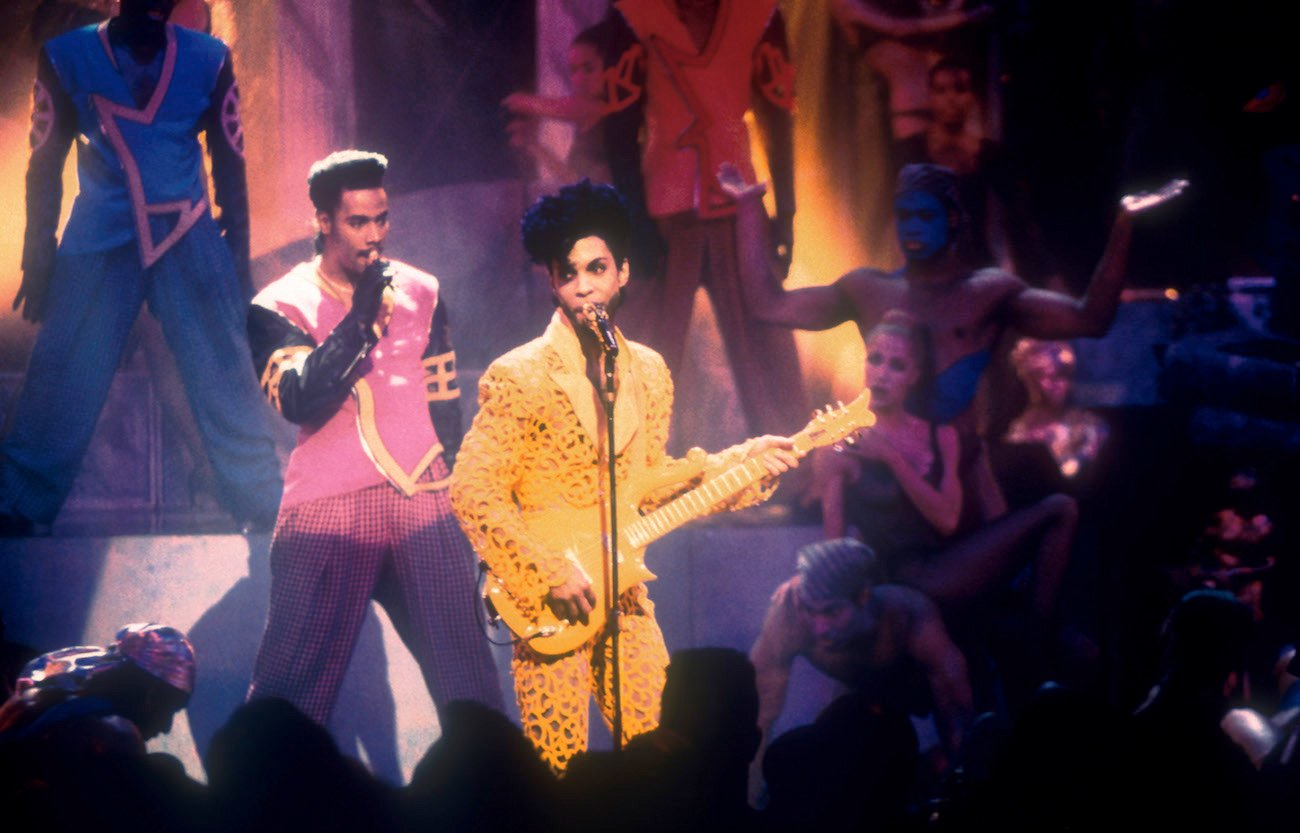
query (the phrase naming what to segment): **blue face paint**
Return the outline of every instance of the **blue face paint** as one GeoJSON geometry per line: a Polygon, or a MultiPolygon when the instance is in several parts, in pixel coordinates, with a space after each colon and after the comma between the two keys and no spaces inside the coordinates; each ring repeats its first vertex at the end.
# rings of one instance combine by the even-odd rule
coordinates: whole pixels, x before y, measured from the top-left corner
{"type": "Polygon", "coordinates": [[[905,258],[910,261],[926,261],[941,253],[948,245],[950,238],[948,211],[939,198],[925,191],[907,191],[897,196],[894,201],[894,207],[898,240],[905,258]]]}

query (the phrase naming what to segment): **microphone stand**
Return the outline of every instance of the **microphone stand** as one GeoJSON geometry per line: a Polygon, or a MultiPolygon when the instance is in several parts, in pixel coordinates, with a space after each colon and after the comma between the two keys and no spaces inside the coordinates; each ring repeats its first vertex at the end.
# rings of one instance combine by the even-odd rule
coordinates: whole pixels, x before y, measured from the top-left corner
{"type": "Polygon", "coordinates": [[[606,441],[608,464],[609,525],[608,546],[609,568],[608,572],[611,589],[607,621],[611,636],[611,680],[613,688],[613,715],[612,724],[613,748],[616,752],[622,749],[622,733],[621,665],[619,647],[620,621],[618,572],[619,568],[616,480],[615,433],[615,361],[618,351],[617,342],[612,341],[604,348],[604,376],[605,388],[601,396],[606,418],[606,441]]]}

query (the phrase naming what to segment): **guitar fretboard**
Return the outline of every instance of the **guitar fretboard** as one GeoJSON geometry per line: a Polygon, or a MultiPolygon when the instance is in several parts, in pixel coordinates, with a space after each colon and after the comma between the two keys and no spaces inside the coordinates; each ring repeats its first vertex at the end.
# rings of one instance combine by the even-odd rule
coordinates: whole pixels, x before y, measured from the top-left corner
{"type": "Polygon", "coordinates": [[[767,470],[760,459],[749,459],[730,468],[720,475],[710,479],[688,493],[678,497],[636,521],[626,531],[628,543],[639,549],[691,521],[713,512],[720,503],[767,476],[767,470]]]}

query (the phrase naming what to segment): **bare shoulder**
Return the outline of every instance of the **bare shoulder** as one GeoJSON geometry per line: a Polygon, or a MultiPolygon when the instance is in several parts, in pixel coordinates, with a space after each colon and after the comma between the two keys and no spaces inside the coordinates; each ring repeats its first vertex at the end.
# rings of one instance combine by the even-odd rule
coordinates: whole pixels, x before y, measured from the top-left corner
{"type": "Polygon", "coordinates": [[[784,608],[794,611],[797,604],[797,589],[800,579],[796,576],[785,581],[777,587],[770,597],[770,606],[774,608],[784,608]]]}
{"type": "Polygon", "coordinates": [[[968,284],[982,293],[1014,293],[1022,291],[1028,287],[1025,281],[1018,276],[1004,269],[996,267],[989,267],[976,270],[971,274],[968,280],[968,284]]]}
{"type": "Polygon", "coordinates": [[[861,267],[845,273],[836,280],[833,285],[848,293],[875,293],[900,289],[904,287],[904,280],[900,274],[869,267],[861,267]]]}
{"type": "Polygon", "coordinates": [[[939,617],[938,607],[927,596],[914,588],[897,584],[883,584],[872,589],[871,597],[876,604],[879,613],[884,616],[907,620],[914,627],[939,617]]]}
{"type": "Polygon", "coordinates": [[[806,652],[810,635],[805,624],[799,615],[797,598],[798,576],[782,583],[773,593],[758,637],[751,652],[751,658],[763,666],[788,664],[795,656],[806,652]]]}

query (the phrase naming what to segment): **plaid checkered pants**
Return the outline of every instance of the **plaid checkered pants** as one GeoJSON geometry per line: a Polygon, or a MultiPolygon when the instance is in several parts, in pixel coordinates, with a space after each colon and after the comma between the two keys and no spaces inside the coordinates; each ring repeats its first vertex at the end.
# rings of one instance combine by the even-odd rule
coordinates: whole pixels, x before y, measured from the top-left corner
{"type": "Polygon", "coordinates": [[[498,675],[477,615],[473,552],[453,516],[447,491],[423,492],[408,498],[386,483],[353,492],[296,505],[280,512],[271,544],[271,593],[268,617],[247,699],[276,696],[289,700],[323,726],[332,711],[371,599],[383,605],[396,630],[417,661],[440,717],[446,702],[470,698],[502,711],[503,703],[498,675]]]}

